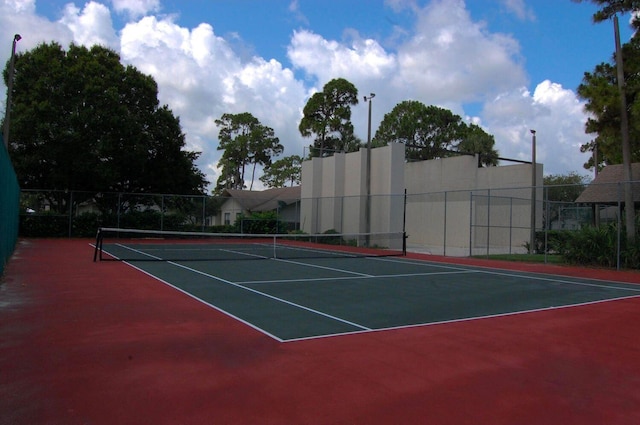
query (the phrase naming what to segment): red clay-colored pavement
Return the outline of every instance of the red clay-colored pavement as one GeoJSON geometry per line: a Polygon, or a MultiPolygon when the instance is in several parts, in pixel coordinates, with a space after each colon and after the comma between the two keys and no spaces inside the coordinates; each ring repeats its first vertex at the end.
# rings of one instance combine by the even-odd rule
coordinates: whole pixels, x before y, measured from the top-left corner
{"type": "MultiPolygon", "coordinates": [[[[640,298],[521,315],[287,343],[279,343],[238,322],[121,263],[92,263],[88,240],[22,240],[0,286],[0,424],[8,424],[518,424],[640,424],[640,298]]],[[[555,266],[549,272],[640,282],[639,274],[555,266]]],[[[484,264],[475,260],[455,260],[484,264]]]]}

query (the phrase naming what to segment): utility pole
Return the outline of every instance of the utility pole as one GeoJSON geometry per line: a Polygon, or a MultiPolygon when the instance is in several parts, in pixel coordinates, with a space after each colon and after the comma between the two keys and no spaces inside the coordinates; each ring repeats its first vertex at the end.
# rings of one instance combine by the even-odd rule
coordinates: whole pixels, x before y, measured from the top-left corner
{"type": "Polygon", "coordinates": [[[365,217],[365,233],[367,234],[366,239],[366,245],[369,246],[369,234],[371,231],[371,125],[372,99],[376,96],[373,92],[368,97],[364,95],[364,101],[369,103],[368,108],[368,125],[367,148],[366,171],[366,194],[365,217]]]}
{"type": "Polygon", "coordinates": [[[9,147],[9,141],[10,121],[11,109],[14,73],[15,63],[15,57],[16,45],[18,41],[22,38],[19,34],[15,34],[13,39],[11,55],[9,64],[8,77],[7,92],[5,112],[5,118],[3,132],[3,136],[5,147],[8,153],[9,147]]]}
{"type": "Polygon", "coordinates": [[[621,125],[622,147],[624,187],[625,219],[627,241],[632,244],[635,239],[635,208],[631,184],[632,180],[631,155],[629,136],[629,128],[626,99],[626,94],[623,61],[619,30],[618,18],[617,14],[613,16],[616,56],[617,74],[618,86],[620,94],[620,109],[621,125]]]}
{"type": "Polygon", "coordinates": [[[532,137],[532,181],[531,204],[531,222],[530,245],[529,254],[535,254],[535,245],[536,241],[535,237],[536,231],[536,166],[536,130],[530,130],[532,137]]]}

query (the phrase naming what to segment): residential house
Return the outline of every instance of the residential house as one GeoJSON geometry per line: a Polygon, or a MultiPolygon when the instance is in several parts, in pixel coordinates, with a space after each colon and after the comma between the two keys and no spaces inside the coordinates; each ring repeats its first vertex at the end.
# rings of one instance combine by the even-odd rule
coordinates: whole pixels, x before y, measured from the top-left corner
{"type": "Polygon", "coordinates": [[[300,206],[301,186],[293,186],[295,187],[274,188],[261,191],[255,191],[231,189],[227,189],[223,191],[222,196],[226,199],[221,208],[215,224],[222,225],[233,225],[238,217],[242,215],[247,216],[256,212],[275,211],[280,221],[286,223],[288,228],[292,230],[299,229],[300,206]]]}
{"type": "MultiPolygon", "coordinates": [[[[624,172],[622,163],[621,164],[609,165],[602,169],[595,178],[580,195],[576,200],[576,203],[590,204],[595,212],[594,215],[598,222],[607,221],[613,221],[617,220],[617,215],[618,207],[624,207],[625,202],[624,189],[624,172]]],[[[640,202],[640,167],[640,163],[632,163],[632,181],[631,185],[634,203],[637,206],[640,202]]]]}

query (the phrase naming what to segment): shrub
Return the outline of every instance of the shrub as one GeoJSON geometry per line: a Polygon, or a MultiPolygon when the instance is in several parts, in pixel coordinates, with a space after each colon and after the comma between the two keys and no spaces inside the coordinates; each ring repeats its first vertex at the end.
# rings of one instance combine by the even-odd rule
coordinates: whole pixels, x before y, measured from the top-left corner
{"type": "Polygon", "coordinates": [[[101,216],[97,213],[92,212],[88,212],[79,215],[73,219],[72,232],[73,237],[95,237],[98,227],[101,227],[101,216]]]}
{"type": "Polygon", "coordinates": [[[46,212],[37,214],[21,215],[19,225],[19,235],[23,237],[69,237],[69,219],[68,215],[62,215],[52,212],[46,212]]]}
{"type": "Polygon", "coordinates": [[[584,265],[592,265],[610,267],[616,266],[617,260],[616,256],[617,250],[617,227],[614,223],[597,227],[591,226],[586,226],[577,231],[573,231],[566,241],[563,251],[563,258],[570,263],[584,265]]]}
{"type": "Polygon", "coordinates": [[[286,225],[278,219],[278,217],[275,211],[266,211],[264,212],[255,212],[248,216],[241,215],[236,219],[235,226],[237,233],[258,234],[281,234],[286,233],[286,225]]]}

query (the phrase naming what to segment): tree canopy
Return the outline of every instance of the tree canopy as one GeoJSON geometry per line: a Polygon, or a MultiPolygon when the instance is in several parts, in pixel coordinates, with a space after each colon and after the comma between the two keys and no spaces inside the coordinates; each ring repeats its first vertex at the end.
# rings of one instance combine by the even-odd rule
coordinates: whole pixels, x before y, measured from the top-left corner
{"type": "MultiPolygon", "coordinates": [[[[582,82],[578,88],[577,92],[580,97],[586,101],[585,110],[591,114],[586,123],[585,128],[586,133],[594,135],[594,139],[580,147],[582,152],[592,152],[597,148],[597,165],[593,156],[585,163],[585,168],[590,169],[596,166],[600,168],[609,164],[622,164],[622,146],[620,126],[620,92],[617,85],[617,74],[615,61],[613,57],[610,63],[602,63],[596,66],[592,72],[585,72],[582,82]]],[[[631,157],[632,162],[640,161],[640,39],[636,36],[622,46],[625,81],[625,91],[629,122],[631,157]]]]}
{"type": "Polygon", "coordinates": [[[571,173],[562,175],[560,174],[544,176],[543,180],[545,188],[547,192],[547,200],[554,202],[564,202],[573,203],[587,187],[588,182],[588,178],[575,172],[569,172],[571,173]]]}
{"type": "MultiPolygon", "coordinates": [[[[57,43],[39,45],[34,49],[16,56],[12,103],[11,139],[9,149],[22,188],[76,190],[91,193],[115,191],[159,193],[201,194],[207,183],[204,175],[194,164],[200,153],[183,150],[186,141],[178,120],[167,106],[159,106],[157,85],[152,77],[143,74],[131,66],[123,66],[117,53],[104,47],[96,46],[89,48],[73,45],[66,51],[57,43]]],[[[8,79],[8,68],[4,69],[4,80],[8,79]]]]}
{"type": "MultiPolygon", "coordinates": [[[[593,21],[596,23],[608,20],[616,14],[632,12],[640,10],[640,0],[571,0],[577,3],[588,1],[596,5],[601,7],[593,16],[593,21]]],[[[637,15],[633,20],[634,27],[639,28],[639,23],[637,15]]]]}
{"type": "Polygon", "coordinates": [[[265,168],[263,176],[259,178],[267,187],[276,188],[284,187],[288,185],[292,186],[296,184],[300,184],[301,180],[302,158],[297,155],[292,155],[280,159],[274,162],[269,166],[265,168]]]}
{"type": "Polygon", "coordinates": [[[358,92],[356,87],[344,78],[337,78],[326,83],[322,91],[311,96],[303,110],[303,117],[299,125],[300,134],[304,137],[313,137],[314,141],[310,148],[310,157],[318,157],[329,156],[338,151],[351,152],[359,150],[361,143],[354,134],[354,128],[351,122],[351,106],[358,103],[358,92]]]}
{"type": "Polygon", "coordinates": [[[481,154],[481,161],[483,165],[496,165],[498,154],[494,147],[494,138],[475,124],[467,125],[460,116],[454,114],[448,110],[434,106],[426,106],[419,101],[407,100],[396,105],[393,110],[385,115],[372,141],[372,146],[383,146],[389,143],[404,143],[406,147],[406,160],[422,160],[442,158],[462,153],[481,154]]]}
{"type": "Polygon", "coordinates": [[[272,157],[283,152],[284,148],[279,142],[272,128],[262,125],[259,120],[250,113],[246,112],[238,114],[225,114],[219,119],[215,121],[220,128],[218,150],[224,150],[220,163],[222,167],[221,174],[218,180],[215,192],[219,193],[225,189],[245,189],[245,171],[247,166],[252,165],[251,183],[249,189],[252,188],[255,177],[255,170],[258,165],[265,167],[271,166],[272,157]]]}

